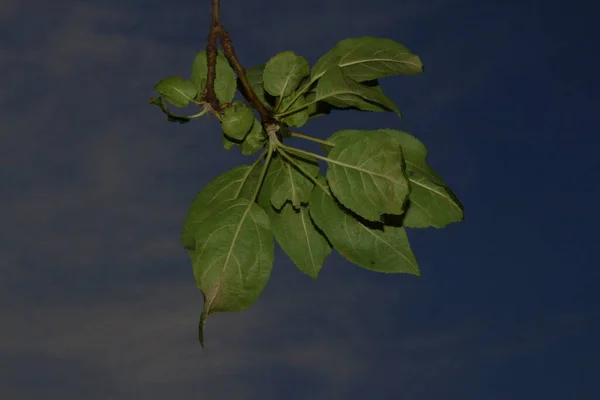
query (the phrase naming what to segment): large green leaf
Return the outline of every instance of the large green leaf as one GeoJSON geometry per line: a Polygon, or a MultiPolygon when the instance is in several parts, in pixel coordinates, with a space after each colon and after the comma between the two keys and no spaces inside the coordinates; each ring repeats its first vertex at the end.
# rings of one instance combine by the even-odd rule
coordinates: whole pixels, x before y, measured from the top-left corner
{"type": "Polygon", "coordinates": [[[405,229],[401,227],[391,226],[385,226],[381,223],[374,223],[357,219],[320,188],[316,186],[312,193],[309,205],[310,214],[314,222],[325,234],[328,240],[341,255],[349,261],[363,268],[379,272],[420,274],[418,266],[410,247],[405,229]]]}
{"type": "Polygon", "coordinates": [[[392,129],[379,129],[398,141],[401,145],[411,186],[408,206],[403,221],[403,226],[414,228],[422,228],[432,226],[438,228],[442,228],[450,223],[462,221],[464,217],[462,206],[456,197],[446,185],[442,179],[426,162],[427,151],[422,142],[404,131],[392,129]]]}
{"type": "Polygon", "coordinates": [[[304,57],[298,56],[291,51],[286,51],[278,53],[267,62],[263,72],[263,82],[265,90],[270,94],[274,96],[283,97],[290,95],[298,86],[304,77],[310,74],[310,68],[308,63],[304,57]]]}
{"type": "MultiPolygon", "coordinates": [[[[300,207],[302,203],[308,202],[311,191],[314,185],[307,177],[294,166],[279,156],[272,158],[264,184],[271,194],[271,202],[276,209],[281,209],[286,201],[290,201],[295,208],[300,207]]],[[[306,171],[314,177],[319,173],[319,165],[315,158],[310,159],[305,156],[291,155],[289,156],[306,171]]]]}
{"type": "Polygon", "coordinates": [[[362,130],[343,130],[333,134],[328,140],[336,146],[328,153],[328,158],[334,162],[328,162],[327,179],[334,195],[343,205],[362,217],[372,221],[379,221],[382,214],[403,214],[405,202],[409,192],[410,188],[404,169],[404,161],[401,147],[397,141],[384,132],[373,131],[366,135],[362,130]]]}
{"type": "Polygon", "coordinates": [[[302,206],[297,209],[293,207],[290,203],[285,204],[281,210],[277,211],[271,203],[270,199],[271,195],[270,188],[266,188],[259,194],[259,204],[267,213],[271,222],[273,232],[278,243],[282,249],[290,258],[299,270],[316,279],[322,267],[326,258],[331,252],[331,247],[322,233],[317,230],[310,217],[308,207],[302,206]]]}
{"type": "Polygon", "coordinates": [[[189,209],[181,234],[181,240],[183,247],[189,250],[194,250],[195,246],[195,234],[201,227],[205,219],[212,215],[215,208],[225,201],[241,198],[250,200],[258,183],[260,172],[258,168],[251,169],[249,165],[241,165],[226,172],[218,176],[206,185],[195,197],[189,209]]]}
{"type": "Polygon", "coordinates": [[[218,205],[196,233],[196,246],[193,256],[193,269],[197,284],[203,294],[204,305],[199,324],[199,339],[203,345],[203,335],[206,318],[211,314],[218,312],[235,312],[244,310],[254,303],[264,289],[272,269],[274,258],[274,244],[270,221],[265,211],[255,203],[245,199],[240,198],[226,201],[218,205]]]}
{"type": "MultiPolygon", "coordinates": [[[[221,104],[231,102],[234,98],[237,87],[236,77],[235,73],[224,54],[221,50],[218,49],[215,70],[215,79],[214,88],[217,98],[221,104]]],[[[208,70],[207,55],[205,50],[198,52],[193,63],[191,75],[191,80],[196,86],[198,95],[202,96],[205,88],[208,75],[208,70]]]]}
{"type": "Polygon", "coordinates": [[[390,39],[384,38],[367,37],[344,39],[319,59],[312,68],[311,80],[315,81],[325,74],[331,67],[340,67],[347,76],[356,81],[361,82],[392,75],[408,75],[423,72],[423,66],[419,57],[411,52],[404,46],[390,39]]]}
{"type": "Polygon", "coordinates": [[[362,110],[380,112],[393,111],[400,115],[400,111],[395,105],[383,92],[379,86],[368,86],[357,82],[346,76],[339,67],[332,67],[324,74],[318,82],[316,88],[316,98],[312,101],[324,101],[338,107],[355,107],[362,110]]]}
{"type": "Polygon", "coordinates": [[[197,93],[195,85],[191,82],[177,76],[173,76],[160,80],[154,87],[155,90],[163,96],[169,102],[175,106],[181,108],[186,106],[195,98],[197,93]]]}

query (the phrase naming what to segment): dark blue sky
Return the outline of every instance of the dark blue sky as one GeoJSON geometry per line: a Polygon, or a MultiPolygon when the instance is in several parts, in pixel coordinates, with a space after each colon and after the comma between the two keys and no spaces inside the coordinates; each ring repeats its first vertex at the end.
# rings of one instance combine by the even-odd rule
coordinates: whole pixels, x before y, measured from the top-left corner
{"type": "Polygon", "coordinates": [[[438,170],[466,206],[466,221],[444,228],[408,232],[423,276],[384,275],[362,270],[333,253],[316,281],[299,272],[279,249],[270,283],[257,303],[242,313],[214,315],[208,320],[205,351],[197,344],[196,325],[202,298],[193,280],[189,258],[179,244],[179,231],[193,195],[213,177],[247,159],[236,150],[223,151],[217,122],[208,119],[185,125],[170,124],[147,100],[156,81],[171,74],[186,76],[207,35],[209,0],[139,1],[4,0],[0,6],[0,104],[0,178],[0,398],[66,400],[219,398],[224,399],[515,399],[600,399],[600,301],[596,227],[599,221],[598,151],[599,61],[593,39],[599,31],[591,2],[477,1],[308,0],[300,2],[223,0],[223,17],[244,66],[260,64],[279,51],[292,50],[313,62],[341,39],[367,35],[393,38],[422,57],[425,74],[381,80],[384,88],[403,112],[404,119],[382,113],[343,113],[315,120],[301,131],[324,138],[341,129],[401,128],[414,134],[428,146],[430,164],[438,170]]]}

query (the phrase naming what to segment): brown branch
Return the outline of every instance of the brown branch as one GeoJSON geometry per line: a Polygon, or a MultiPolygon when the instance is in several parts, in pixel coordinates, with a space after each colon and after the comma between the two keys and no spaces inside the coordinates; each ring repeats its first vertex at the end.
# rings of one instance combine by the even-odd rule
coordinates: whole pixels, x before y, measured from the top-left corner
{"type": "Polygon", "coordinates": [[[204,96],[205,100],[209,103],[216,112],[220,112],[221,108],[218,99],[214,90],[214,83],[216,79],[216,68],[217,46],[217,40],[220,35],[221,28],[219,8],[220,4],[220,0],[212,0],[212,13],[210,25],[209,36],[208,36],[206,49],[207,55],[208,73],[204,96]]]}
{"type": "Polygon", "coordinates": [[[220,39],[225,55],[230,63],[233,67],[242,85],[242,93],[245,97],[259,113],[263,125],[274,122],[272,114],[263,104],[253,90],[248,80],[245,70],[241,64],[235,53],[232,40],[230,36],[223,26],[220,20],[220,0],[212,0],[212,14],[209,35],[206,49],[207,53],[208,73],[207,82],[205,90],[205,99],[217,112],[221,110],[221,106],[216,96],[214,86],[216,75],[217,39],[220,39]]]}
{"type": "Polygon", "coordinates": [[[229,61],[233,66],[242,84],[243,89],[242,93],[246,98],[258,111],[263,122],[264,123],[271,122],[272,118],[271,112],[265,107],[253,90],[248,80],[245,70],[236,55],[234,50],[232,41],[229,35],[225,30],[221,30],[221,44],[222,42],[224,52],[229,61]]]}

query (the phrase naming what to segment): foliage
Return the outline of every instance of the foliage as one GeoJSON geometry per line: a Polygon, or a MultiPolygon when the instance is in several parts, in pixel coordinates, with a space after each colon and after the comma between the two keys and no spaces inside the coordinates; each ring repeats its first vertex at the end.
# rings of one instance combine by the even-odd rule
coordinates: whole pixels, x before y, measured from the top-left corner
{"type": "Polygon", "coordinates": [[[244,310],[255,302],[267,283],[274,261],[274,239],[301,271],[315,279],[333,248],[349,261],[363,268],[379,272],[421,274],[409,244],[406,228],[440,228],[463,219],[463,210],[459,201],[437,173],[427,163],[425,146],[412,135],[399,129],[343,130],[334,133],[325,141],[294,131],[318,116],[345,109],[374,112],[401,112],[384,93],[377,80],[387,76],[416,74],[424,70],[420,58],[392,39],[369,37],[344,39],[322,56],[311,68],[305,58],[290,51],[279,52],[264,64],[244,70],[237,59],[228,36],[213,13],[213,25],[207,49],[199,52],[194,59],[190,79],[167,77],[154,86],[160,96],[149,100],[163,111],[170,121],[184,123],[209,113],[219,119],[223,132],[223,144],[226,150],[238,145],[244,155],[260,154],[251,164],[238,166],[218,176],[199,192],[190,207],[181,235],[182,246],[189,252],[197,285],[203,294],[204,304],[199,326],[200,341],[203,346],[205,320],[212,313],[244,310]],[[325,156],[284,144],[284,138],[292,136],[322,143],[325,156]],[[194,103],[202,109],[199,113],[189,116],[173,114],[165,103],[182,108],[194,103]],[[233,100],[237,89],[250,101],[233,100]],[[225,52],[216,49],[215,42],[220,36],[225,52]],[[321,173],[321,165],[326,165],[325,175],[321,173]]]}

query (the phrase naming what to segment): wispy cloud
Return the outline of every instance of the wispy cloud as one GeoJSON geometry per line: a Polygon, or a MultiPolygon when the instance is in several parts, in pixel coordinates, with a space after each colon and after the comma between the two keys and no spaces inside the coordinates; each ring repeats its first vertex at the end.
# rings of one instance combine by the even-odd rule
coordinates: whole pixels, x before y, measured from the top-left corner
{"type": "MultiPolygon", "coordinates": [[[[306,301],[307,285],[301,285],[303,290],[287,290],[288,295],[277,293],[277,298],[270,297],[242,313],[213,316],[208,326],[207,350],[201,351],[196,340],[194,323],[198,315],[199,305],[189,300],[200,297],[191,284],[145,284],[137,289],[123,288],[101,302],[84,300],[79,304],[66,300],[61,304],[36,307],[25,314],[15,313],[9,314],[0,337],[0,352],[10,355],[20,354],[24,357],[36,355],[68,365],[81,365],[96,371],[98,380],[110,385],[113,392],[124,394],[136,387],[137,394],[159,399],[156,389],[164,395],[180,385],[189,385],[203,389],[205,397],[246,393],[244,398],[259,398],[261,391],[274,390],[269,375],[274,377],[282,370],[292,370],[314,384],[313,394],[321,398],[325,395],[338,397],[368,380],[368,368],[377,367],[375,360],[378,354],[367,354],[360,345],[368,342],[370,333],[358,320],[350,318],[356,293],[342,283],[332,302],[340,308],[337,312],[328,305],[318,306],[331,292],[320,286],[313,286],[314,292],[302,307],[290,307],[296,315],[290,315],[290,309],[276,306],[277,300],[287,302],[294,296],[296,302],[306,301]],[[303,307],[314,310],[310,313],[298,313],[303,307]],[[331,330],[339,332],[342,336],[334,337],[331,330]]],[[[413,344],[412,349],[389,348],[399,356],[412,354],[393,368],[414,368],[418,357],[442,356],[448,342],[455,332],[438,333],[433,337],[420,339],[420,345],[401,333],[396,340],[413,344]]],[[[38,391],[57,395],[68,389],[48,383],[39,384],[38,391]]],[[[51,373],[52,365],[42,366],[44,373],[51,373]]],[[[378,289],[368,284],[361,292],[378,289]]],[[[15,393],[22,389],[15,386],[15,393]]]]}

